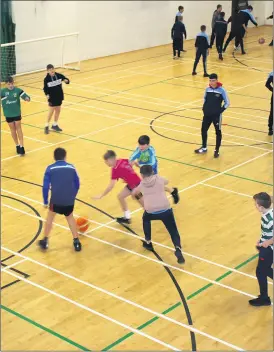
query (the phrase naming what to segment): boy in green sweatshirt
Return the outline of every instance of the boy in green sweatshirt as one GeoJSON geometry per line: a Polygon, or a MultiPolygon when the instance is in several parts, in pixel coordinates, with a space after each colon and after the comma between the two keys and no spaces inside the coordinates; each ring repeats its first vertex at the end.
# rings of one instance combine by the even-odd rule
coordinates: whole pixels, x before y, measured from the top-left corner
{"type": "Polygon", "coordinates": [[[14,86],[14,81],[12,77],[8,77],[6,81],[6,88],[1,89],[1,101],[4,115],[11,131],[11,135],[15,143],[16,147],[16,152],[22,157],[25,153],[22,128],[21,127],[21,103],[20,98],[28,102],[30,101],[30,97],[21,89],[14,86]]]}

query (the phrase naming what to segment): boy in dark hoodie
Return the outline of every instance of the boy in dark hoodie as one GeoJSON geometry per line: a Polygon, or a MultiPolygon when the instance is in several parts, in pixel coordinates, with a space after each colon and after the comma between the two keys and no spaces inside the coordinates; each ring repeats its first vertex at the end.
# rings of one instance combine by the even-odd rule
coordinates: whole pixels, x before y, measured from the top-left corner
{"type": "Polygon", "coordinates": [[[64,95],[62,87],[62,82],[69,84],[70,82],[68,78],[61,74],[56,72],[54,66],[50,63],[47,67],[47,75],[44,80],[44,87],[43,89],[48,101],[49,109],[46,125],[44,130],[45,134],[49,134],[49,123],[54,113],[54,121],[52,125],[52,129],[56,132],[62,132],[62,129],[58,125],[58,121],[61,110],[62,101],[64,100],[64,95]]]}
{"type": "Polygon", "coordinates": [[[180,58],[180,53],[181,51],[186,52],[183,48],[183,36],[186,39],[187,36],[185,26],[182,22],[183,17],[179,15],[178,20],[178,21],[174,23],[174,24],[171,31],[171,37],[173,41],[173,58],[176,59],[176,50],[178,53],[178,58],[180,58]]]}
{"type": "Polygon", "coordinates": [[[206,33],[206,27],[207,26],[203,25],[200,27],[201,31],[196,37],[195,45],[196,51],[196,55],[192,73],[192,75],[196,75],[196,69],[202,55],[203,58],[204,76],[205,77],[209,77],[209,75],[207,72],[207,67],[206,63],[207,61],[207,57],[209,53],[209,47],[210,47],[208,35],[206,33]]]}
{"type": "Polygon", "coordinates": [[[195,154],[203,154],[207,152],[207,134],[208,130],[213,122],[215,128],[216,134],[216,146],[214,154],[214,158],[219,158],[219,149],[221,145],[222,135],[221,130],[222,118],[222,114],[230,105],[226,90],[222,87],[222,83],[218,82],[218,75],[214,73],[209,75],[209,87],[207,87],[205,92],[204,99],[203,111],[204,115],[202,125],[202,147],[195,150],[195,154]]]}
{"type": "Polygon", "coordinates": [[[227,23],[224,18],[226,13],[222,12],[220,14],[220,17],[215,23],[214,31],[216,35],[216,48],[219,55],[219,59],[222,60],[223,60],[222,52],[224,40],[225,37],[227,32],[227,23]]]}

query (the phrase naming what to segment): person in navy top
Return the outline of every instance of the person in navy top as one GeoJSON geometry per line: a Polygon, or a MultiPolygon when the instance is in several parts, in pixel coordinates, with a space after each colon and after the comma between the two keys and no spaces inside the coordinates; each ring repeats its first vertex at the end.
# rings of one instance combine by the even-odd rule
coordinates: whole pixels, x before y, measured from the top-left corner
{"type": "Polygon", "coordinates": [[[214,30],[216,37],[216,48],[219,55],[219,59],[222,60],[223,60],[222,52],[224,40],[225,37],[227,32],[227,23],[224,18],[225,17],[225,13],[223,12],[220,13],[220,18],[216,20],[214,30]]]}
{"type": "Polygon", "coordinates": [[[270,106],[270,113],[268,123],[269,130],[268,135],[271,136],[273,135],[273,70],[269,75],[265,85],[272,93],[271,97],[270,106]]]}
{"type": "Polygon", "coordinates": [[[177,59],[176,54],[176,50],[178,53],[178,58],[180,58],[180,53],[181,51],[186,52],[183,48],[183,42],[184,36],[186,40],[187,35],[186,31],[185,26],[182,22],[183,18],[182,16],[178,16],[178,21],[174,23],[174,24],[171,31],[171,37],[173,41],[173,58],[176,59],[177,59]]]}
{"type": "Polygon", "coordinates": [[[39,246],[43,249],[48,249],[48,239],[56,213],[57,214],[65,215],[68,224],[71,230],[74,239],[73,241],[74,247],[76,251],[81,251],[81,244],[79,240],[76,224],[73,214],[75,199],[80,187],[80,181],[76,170],[74,166],[66,162],[66,150],[62,148],[57,148],[54,152],[55,163],[48,166],[44,174],[43,187],[43,194],[44,206],[49,208],[49,210],[44,230],[44,239],[39,241],[39,246]],[[51,195],[50,202],[48,199],[50,189],[51,191],[51,195]]]}
{"type": "Polygon", "coordinates": [[[198,64],[201,57],[202,56],[203,57],[204,77],[209,77],[208,73],[207,72],[207,67],[206,65],[207,57],[209,53],[209,49],[210,45],[208,36],[205,31],[206,31],[206,27],[207,26],[203,25],[200,27],[201,31],[196,37],[195,45],[196,49],[196,56],[193,69],[192,75],[196,75],[196,69],[198,64]]]}
{"type": "Polygon", "coordinates": [[[214,73],[209,75],[209,85],[206,89],[204,97],[203,112],[204,116],[203,119],[201,133],[202,131],[202,147],[195,150],[195,154],[203,154],[207,152],[207,134],[208,130],[213,122],[215,128],[216,134],[216,146],[214,154],[214,158],[219,158],[219,151],[221,144],[222,137],[221,128],[222,118],[222,114],[230,105],[226,90],[222,87],[222,83],[218,82],[218,75],[214,73]]]}

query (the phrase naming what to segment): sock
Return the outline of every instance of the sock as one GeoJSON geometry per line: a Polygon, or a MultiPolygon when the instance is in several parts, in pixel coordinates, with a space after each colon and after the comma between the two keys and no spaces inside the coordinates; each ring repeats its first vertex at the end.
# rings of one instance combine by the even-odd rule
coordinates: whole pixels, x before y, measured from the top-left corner
{"type": "Polygon", "coordinates": [[[16,147],[20,147],[19,143],[17,146],[16,144],[16,147]]]}
{"type": "Polygon", "coordinates": [[[24,146],[20,145],[20,149],[21,148],[24,146]]]}
{"type": "Polygon", "coordinates": [[[45,127],[49,127],[49,123],[47,123],[49,122],[45,123],[45,127]]]}
{"type": "Polygon", "coordinates": [[[59,125],[58,124],[55,120],[52,125],[55,126],[59,125]]]}
{"type": "Polygon", "coordinates": [[[128,210],[124,212],[124,215],[126,219],[130,219],[130,211],[128,210]]]}

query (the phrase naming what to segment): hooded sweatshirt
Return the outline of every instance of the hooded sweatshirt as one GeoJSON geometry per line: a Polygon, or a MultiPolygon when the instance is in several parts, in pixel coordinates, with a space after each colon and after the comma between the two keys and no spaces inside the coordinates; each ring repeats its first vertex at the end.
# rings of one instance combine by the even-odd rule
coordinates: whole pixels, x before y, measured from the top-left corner
{"type": "Polygon", "coordinates": [[[212,86],[207,87],[205,92],[204,99],[203,111],[205,116],[219,116],[224,110],[228,108],[230,104],[229,101],[226,91],[222,86],[222,83],[218,82],[216,88],[210,87],[212,86]],[[224,102],[224,105],[221,104],[224,102]]]}
{"type": "Polygon", "coordinates": [[[165,211],[170,209],[170,204],[166,195],[165,186],[168,182],[166,179],[158,175],[154,175],[145,178],[141,181],[140,188],[141,192],[143,195],[144,203],[144,207],[147,213],[155,213],[165,211]]]}

